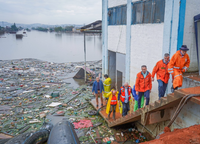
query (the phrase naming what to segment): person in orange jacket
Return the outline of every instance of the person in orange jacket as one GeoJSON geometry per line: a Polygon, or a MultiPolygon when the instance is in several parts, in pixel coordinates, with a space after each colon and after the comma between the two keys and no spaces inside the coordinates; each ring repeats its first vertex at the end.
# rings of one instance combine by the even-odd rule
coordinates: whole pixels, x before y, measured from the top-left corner
{"type": "Polygon", "coordinates": [[[146,65],[142,65],[141,67],[142,71],[137,74],[135,86],[136,93],[138,96],[138,109],[141,108],[141,98],[144,94],[144,96],[146,99],[146,105],[149,105],[150,96],[151,88],[152,90],[152,85],[151,74],[147,71],[147,67],[146,65]]]}
{"type": "Polygon", "coordinates": [[[184,72],[186,72],[189,67],[190,63],[190,59],[188,54],[187,53],[188,49],[189,50],[186,45],[182,45],[179,51],[176,52],[172,57],[169,63],[168,67],[168,71],[171,75],[172,73],[173,83],[172,92],[182,86],[183,77],[182,74],[184,72]]]}
{"type": "Polygon", "coordinates": [[[152,72],[152,81],[154,81],[154,79],[155,73],[157,76],[158,86],[159,96],[159,100],[162,97],[164,97],[168,82],[169,78],[168,68],[169,60],[169,54],[167,53],[165,53],[164,57],[165,58],[157,62],[152,72]]]}

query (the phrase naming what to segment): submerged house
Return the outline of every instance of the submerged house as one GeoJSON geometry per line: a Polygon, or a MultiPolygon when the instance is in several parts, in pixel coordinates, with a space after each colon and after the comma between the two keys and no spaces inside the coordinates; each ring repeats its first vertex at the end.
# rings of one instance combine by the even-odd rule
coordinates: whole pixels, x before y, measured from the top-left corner
{"type": "MultiPolygon", "coordinates": [[[[188,72],[194,72],[198,71],[198,65],[196,43],[194,21],[194,16],[200,14],[200,0],[103,0],[102,7],[102,73],[110,76],[112,80],[112,86],[117,85],[118,90],[122,86],[124,82],[129,82],[132,87],[135,84],[136,74],[141,71],[141,65],[147,65],[147,69],[151,73],[157,61],[163,58],[164,53],[169,53],[171,57],[180,48],[182,44],[187,45],[190,50],[188,51],[191,61],[188,72]]],[[[183,109],[171,128],[184,128],[196,124],[200,124],[200,106],[198,102],[190,101],[183,109]]],[[[189,73],[184,79],[183,88],[191,87],[200,86],[200,82],[191,78],[189,73]]],[[[150,103],[153,103],[158,100],[158,86],[157,81],[154,80],[151,95],[151,99],[150,103]]],[[[161,127],[163,127],[167,124],[167,119],[155,122],[161,127]]],[[[170,88],[172,84],[171,79],[169,81],[167,94],[171,93],[170,88]]],[[[155,128],[155,124],[147,126],[150,130],[155,128]]],[[[178,103],[171,106],[172,109],[177,107],[178,103]]],[[[114,124],[110,124],[110,126],[118,125],[119,121],[114,124]]],[[[188,90],[192,93],[195,89],[188,90]]],[[[130,118],[127,122],[131,122],[130,118]]],[[[158,134],[160,130],[156,130],[158,134]]],[[[197,87],[196,89],[200,89],[200,87],[197,87]]],[[[200,31],[200,28],[196,31],[200,31]]],[[[198,38],[200,42],[200,36],[198,38]]],[[[195,93],[199,93],[196,90],[195,93]]]]}

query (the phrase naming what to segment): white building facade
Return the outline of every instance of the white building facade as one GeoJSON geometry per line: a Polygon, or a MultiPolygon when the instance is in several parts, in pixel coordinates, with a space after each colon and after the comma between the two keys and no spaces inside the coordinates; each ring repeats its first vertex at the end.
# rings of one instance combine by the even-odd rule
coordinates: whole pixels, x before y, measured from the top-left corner
{"type": "MultiPolygon", "coordinates": [[[[190,49],[188,53],[191,60],[189,71],[197,71],[198,69],[196,49],[193,17],[200,13],[199,9],[200,5],[200,0],[103,0],[102,9],[103,14],[102,21],[103,40],[102,49],[102,62],[103,74],[108,73],[112,80],[112,86],[116,86],[118,89],[125,82],[129,82],[132,87],[135,83],[136,79],[136,74],[141,71],[141,65],[147,65],[147,70],[151,73],[157,61],[162,60],[164,53],[169,53],[171,57],[181,46],[183,44],[187,45],[190,49]]],[[[153,83],[150,103],[158,99],[158,85],[156,79],[153,83]]],[[[171,80],[169,80],[169,89],[171,86],[171,80]]]]}

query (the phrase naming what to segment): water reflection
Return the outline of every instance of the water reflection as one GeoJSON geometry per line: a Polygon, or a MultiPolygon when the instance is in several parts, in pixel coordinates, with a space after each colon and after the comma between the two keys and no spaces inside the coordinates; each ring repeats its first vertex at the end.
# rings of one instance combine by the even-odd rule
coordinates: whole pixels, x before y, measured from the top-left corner
{"type": "Polygon", "coordinates": [[[59,38],[63,37],[62,36],[62,33],[56,33],[55,36],[59,38]]]}
{"type": "MultiPolygon", "coordinates": [[[[0,35],[7,38],[0,38],[0,49],[1,51],[0,56],[2,60],[10,59],[31,58],[35,58],[48,61],[59,62],[71,62],[84,61],[84,35],[81,33],[63,33],[61,34],[53,32],[49,32],[31,31],[32,32],[27,32],[27,37],[24,36],[22,39],[16,39],[16,38],[15,34],[4,34],[0,35]]],[[[100,60],[102,52],[101,47],[101,36],[97,35],[93,35],[89,34],[90,35],[86,35],[87,57],[87,61],[98,60],[100,60]]]]}

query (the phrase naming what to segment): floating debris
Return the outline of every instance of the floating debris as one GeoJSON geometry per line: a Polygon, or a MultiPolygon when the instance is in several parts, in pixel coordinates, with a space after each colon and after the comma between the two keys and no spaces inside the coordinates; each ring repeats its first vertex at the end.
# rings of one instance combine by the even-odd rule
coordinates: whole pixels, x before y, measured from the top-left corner
{"type": "Polygon", "coordinates": [[[68,81],[81,69],[83,69],[84,62],[70,63],[55,63],[42,61],[34,59],[22,59],[18,60],[12,60],[0,61],[0,103],[1,101],[0,110],[0,132],[15,137],[11,140],[7,140],[9,144],[17,142],[22,144],[27,138],[31,138],[28,140],[42,140],[46,141],[50,130],[43,130],[40,128],[44,127],[44,121],[53,124],[55,129],[56,123],[63,120],[71,123],[74,128],[80,142],[86,144],[92,142],[102,141],[106,138],[113,142],[123,142],[130,136],[137,136],[129,138],[128,141],[135,142],[136,138],[139,138],[140,142],[145,141],[143,137],[137,135],[136,131],[128,132],[123,132],[123,136],[121,136],[121,132],[125,129],[117,129],[109,128],[105,121],[98,113],[89,102],[90,100],[95,98],[91,91],[92,87],[92,83],[97,75],[101,72],[101,61],[87,62],[87,80],[89,83],[84,84],[84,80],[78,80],[81,86],[77,87],[70,85],[71,81],[68,81]]]}

